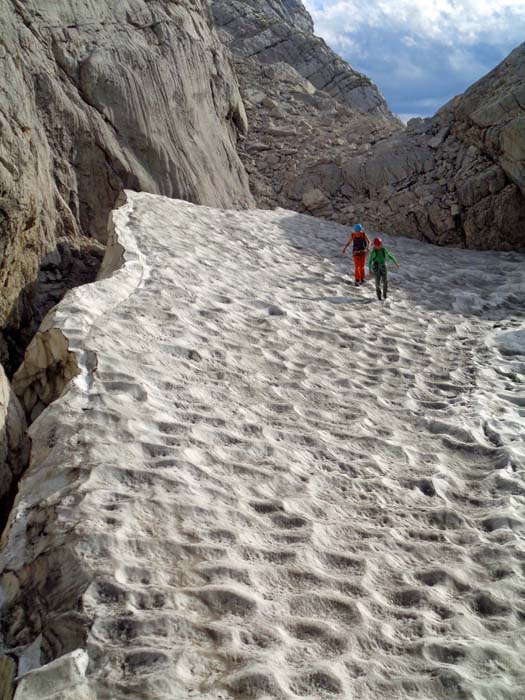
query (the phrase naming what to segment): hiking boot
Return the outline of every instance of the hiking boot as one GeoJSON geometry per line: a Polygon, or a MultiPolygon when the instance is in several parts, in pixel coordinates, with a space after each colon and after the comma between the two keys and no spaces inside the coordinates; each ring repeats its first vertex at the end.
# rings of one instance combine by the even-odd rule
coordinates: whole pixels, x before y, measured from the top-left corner
{"type": "Polygon", "coordinates": [[[382,297],[380,292],[378,292],[377,295],[378,300],[382,300],[382,297]]]}

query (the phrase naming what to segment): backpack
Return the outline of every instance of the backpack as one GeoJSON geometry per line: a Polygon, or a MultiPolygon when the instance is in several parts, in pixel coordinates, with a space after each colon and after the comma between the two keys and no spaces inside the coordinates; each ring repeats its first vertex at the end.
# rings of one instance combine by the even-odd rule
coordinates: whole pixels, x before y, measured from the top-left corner
{"type": "Polygon", "coordinates": [[[384,247],[379,249],[374,249],[373,254],[374,252],[374,257],[372,263],[372,270],[381,269],[386,269],[386,253],[384,247]]]}
{"type": "Polygon", "coordinates": [[[364,233],[361,233],[359,237],[355,237],[353,241],[353,253],[360,253],[365,251],[367,246],[366,239],[364,233]]]}

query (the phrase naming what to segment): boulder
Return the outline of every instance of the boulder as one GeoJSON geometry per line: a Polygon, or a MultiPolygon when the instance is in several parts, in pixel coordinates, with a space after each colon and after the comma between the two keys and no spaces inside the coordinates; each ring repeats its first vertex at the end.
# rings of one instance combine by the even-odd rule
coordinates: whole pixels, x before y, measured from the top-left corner
{"type": "Polygon", "coordinates": [[[302,198],[302,203],[305,209],[314,216],[330,216],[334,211],[330,200],[321,190],[314,188],[305,193],[302,198]]]}

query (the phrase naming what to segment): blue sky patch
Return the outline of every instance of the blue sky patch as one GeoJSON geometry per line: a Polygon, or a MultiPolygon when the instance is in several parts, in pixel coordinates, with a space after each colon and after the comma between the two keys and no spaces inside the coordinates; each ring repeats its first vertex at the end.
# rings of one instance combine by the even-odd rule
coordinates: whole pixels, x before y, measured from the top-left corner
{"type": "Polygon", "coordinates": [[[405,120],[413,116],[429,116],[456,95],[460,93],[492,69],[525,39],[525,0],[370,0],[366,4],[356,0],[302,0],[314,18],[316,34],[320,36],[355,69],[367,75],[376,83],[387,100],[391,109],[405,120]]]}

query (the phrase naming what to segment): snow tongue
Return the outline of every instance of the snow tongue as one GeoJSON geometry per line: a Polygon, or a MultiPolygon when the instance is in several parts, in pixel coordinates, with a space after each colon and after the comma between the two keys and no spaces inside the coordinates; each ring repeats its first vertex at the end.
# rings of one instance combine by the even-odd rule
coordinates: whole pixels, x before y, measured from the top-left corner
{"type": "Polygon", "coordinates": [[[359,697],[518,697],[524,681],[522,633],[523,439],[523,256],[433,247],[407,238],[383,239],[402,267],[390,271],[390,297],[379,303],[370,283],[353,288],[349,261],[339,255],[350,231],[343,226],[282,209],[238,211],[209,208],[155,195],[127,192],[125,204],[114,212],[109,244],[98,282],[72,290],[48,316],[18,376],[22,404],[30,417],[31,459],[3,534],[0,552],[0,675],[14,700],[126,698],[359,697]]]}

